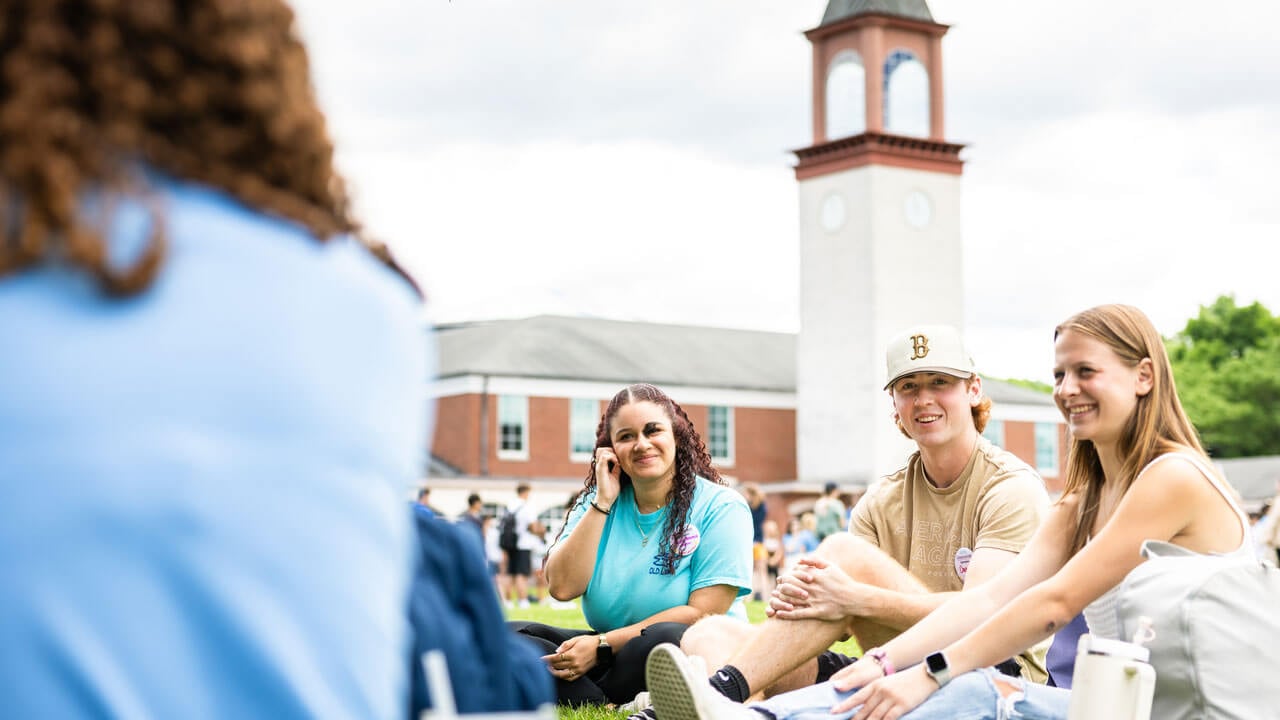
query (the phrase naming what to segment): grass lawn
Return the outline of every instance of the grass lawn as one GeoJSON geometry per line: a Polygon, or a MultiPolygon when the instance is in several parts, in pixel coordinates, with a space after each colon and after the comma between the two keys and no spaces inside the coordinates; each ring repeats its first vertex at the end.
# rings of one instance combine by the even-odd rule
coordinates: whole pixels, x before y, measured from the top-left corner
{"type": "MultiPolygon", "coordinates": [[[[581,612],[577,607],[570,609],[555,609],[545,606],[534,606],[524,609],[506,609],[508,619],[534,621],[550,625],[569,628],[589,628],[581,612]]],[[[619,720],[626,715],[604,706],[586,706],[576,709],[562,707],[558,709],[559,720],[619,720]]],[[[746,606],[749,619],[755,625],[765,620],[765,602],[747,601],[746,606]]],[[[833,644],[832,649],[849,654],[861,654],[855,640],[850,640],[833,644]]]]}

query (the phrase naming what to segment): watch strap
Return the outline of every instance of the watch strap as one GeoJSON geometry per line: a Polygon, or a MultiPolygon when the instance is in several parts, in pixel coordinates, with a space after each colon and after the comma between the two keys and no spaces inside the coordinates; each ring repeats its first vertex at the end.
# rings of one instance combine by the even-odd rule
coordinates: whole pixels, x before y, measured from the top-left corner
{"type": "Polygon", "coordinates": [[[927,674],[937,683],[940,688],[950,682],[951,678],[951,672],[947,658],[941,651],[933,653],[926,657],[924,665],[927,674]]]}
{"type": "Polygon", "coordinates": [[[611,662],[613,657],[613,651],[604,633],[596,636],[598,642],[597,649],[597,662],[602,663],[611,662]]]}

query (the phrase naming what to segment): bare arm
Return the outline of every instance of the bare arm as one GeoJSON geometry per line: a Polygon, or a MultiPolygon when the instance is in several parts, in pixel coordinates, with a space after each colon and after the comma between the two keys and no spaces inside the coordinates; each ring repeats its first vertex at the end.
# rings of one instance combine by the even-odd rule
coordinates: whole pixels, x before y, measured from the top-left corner
{"type": "MultiPolygon", "coordinates": [[[[1069,551],[1069,532],[1074,525],[1063,520],[1067,503],[1058,504],[1046,528],[1058,537],[1045,537],[1025,564],[1019,558],[1005,575],[986,585],[975,596],[989,596],[990,618],[943,648],[954,675],[993,663],[1022,650],[1062,628],[1088,604],[1119,583],[1141,561],[1140,546],[1145,539],[1170,540],[1198,551],[1221,550],[1232,547],[1221,538],[1232,536],[1222,512],[1225,503],[1192,467],[1179,461],[1164,461],[1136,479],[1100,532],[1087,545],[1053,572],[1038,580],[1036,575],[1053,566],[1055,546],[1059,564],[1069,551]],[[1033,582],[1006,602],[999,602],[1003,594],[1029,580],[1033,582]]],[[[861,716],[887,703],[903,712],[916,706],[938,688],[920,667],[870,683],[841,705],[851,707],[866,702],[861,716]]],[[[962,597],[926,620],[919,627],[930,634],[907,632],[887,646],[895,663],[909,663],[931,651],[926,646],[957,632],[945,632],[945,625],[965,627],[965,620],[981,620],[981,614],[966,614],[962,597]]]]}
{"type": "Polygon", "coordinates": [[[604,512],[610,512],[620,490],[620,465],[611,448],[601,447],[596,449],[593,462],[596,480],[596,493],[593,501],[598,508],[590,506],[568,536],[557,542],[548,555],[544,571],[550,596],[558,600],[570,600],[584,594],[594,573],[597,552],[607,518],[604,512]]]}
{"type": "MultiPolygon", "coordinates": [[[[594,572],[597,552],[607,518],[604,514],[588,506],[586,512],[566,538],[561,538],[548,554],[544,570],[549,594],[557,600],[570,600],[584,594],[594,572]]],[[[596,503],[605,509],[610,509],[597,499],[596,503]]]]}
{"type": "Polygon", "coordinates": [[[1100,532],[1056,574],[1024,592],[977,629],[948,648],[948,659],[954,651],[960,672],[980,666],[971,663],[984,662],[1004,647],[1025,647],[1057,631],[1093,601],[1118,584],[1143,561],[1139,550],[1145,539],[1168,540],[1200,552],[1227,551],[1240,542],[1239,522],[1230,507],[1191,465],[1179,460],[1168,460],[1155,465],[1136,479],[1100,532]]]}

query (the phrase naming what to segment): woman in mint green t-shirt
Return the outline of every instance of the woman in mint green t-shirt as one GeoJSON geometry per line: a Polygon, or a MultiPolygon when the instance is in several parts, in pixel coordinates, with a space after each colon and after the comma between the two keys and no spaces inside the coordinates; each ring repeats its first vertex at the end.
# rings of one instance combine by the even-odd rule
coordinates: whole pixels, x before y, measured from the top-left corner
{"type": "Polygon", "coordinates": [[[730,613],[746,619],[740,598],[750,593],[752,574],[752,524],[750,511],[742,495],[726,486],[711,463],[706,447],[683,409],[655,386],[637,383],[622,390],[610,401],[599,426],[591,470],[546,558],[545,573],[551,595],[560,600],[580,599],[590,630],[557,628],[536,623],[513,623],[514,628],[543,644],[548,669],[555,679],[561,703],[627,703],[644,689],[644,664],[650,649],[661,642],[678,642],[686,627],[705,615],[730,613]]]}

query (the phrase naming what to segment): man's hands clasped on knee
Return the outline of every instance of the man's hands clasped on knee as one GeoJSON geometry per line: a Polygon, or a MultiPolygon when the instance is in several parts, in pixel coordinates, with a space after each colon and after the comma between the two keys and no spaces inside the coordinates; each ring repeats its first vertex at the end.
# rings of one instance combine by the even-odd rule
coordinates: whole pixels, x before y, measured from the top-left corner
{"type": "Polygon", "coordinates": [[[766,613],[769,617],[792,620],[805,619],[816,619],[836,621],[863,614],[862,598],[866,592],[866,586],[854,580],[838,566],[816,557],[805,557],[788,573],[778,579],[766,613]]]}

